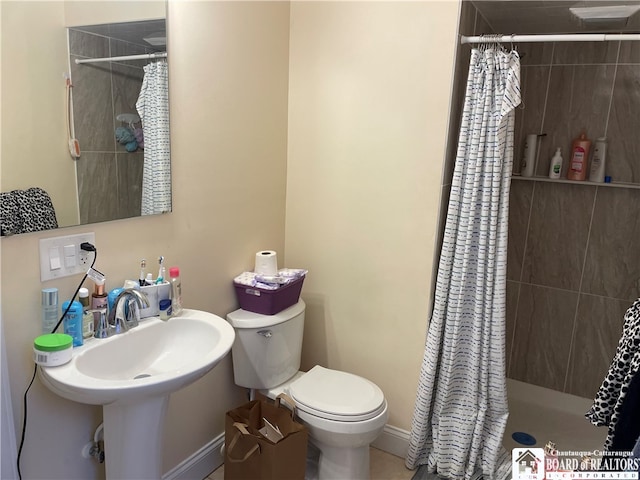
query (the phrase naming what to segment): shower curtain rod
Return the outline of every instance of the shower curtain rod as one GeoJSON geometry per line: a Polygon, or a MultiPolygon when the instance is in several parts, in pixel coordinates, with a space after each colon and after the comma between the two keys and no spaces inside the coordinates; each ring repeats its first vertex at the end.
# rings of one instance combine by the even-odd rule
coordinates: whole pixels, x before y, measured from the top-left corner
{"type": "Polygon", "coordinates": [[[636,41],[640,40],[640,34],[557,34],[521,35],[514,34],[510,35],[495,35],[473,36],[461,36],[461,43],[504,43],[555,42],[579,42],[588,41],[592,42],[605,41],[636,41]]]}
{"type": "Polygon", "coordinates": [[[111,57],[98,58],[78,59],[74,60],[76,64],[90,63],[107,62],[130,60],[146,59],[167,58],[167,52],[159,52],[161,53],[142,54],[111,57]]]}

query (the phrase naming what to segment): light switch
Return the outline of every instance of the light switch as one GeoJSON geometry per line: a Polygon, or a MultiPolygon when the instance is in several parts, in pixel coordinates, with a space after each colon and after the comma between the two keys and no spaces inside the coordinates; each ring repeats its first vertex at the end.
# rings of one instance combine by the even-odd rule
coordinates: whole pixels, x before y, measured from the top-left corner
{"type": "Polygon", "coordinates": [[[72,244],[68,244],[63,246],[64,258],[64,264],[66,268],[71,268],[76,266],[76,246],[72,244]]]}
{"type": "Polygon", "coordinates": [[[78,274],[85,274],[87,267],[87,256],[93,256],[94,252],[86,252],[81,250],[80,245],[85,241],[95,246],[95,234],[91,232],[81,234],[44,238],[39,239],[40,265],[40,278],[42,282],[50,280],[78,274]],[[84,258],[82,264],[80,258],[84,258]]]}
{"type": "Polygon", "coordinates": [[[59,249],[58,247],[51,247],[49,250],[49,266],[50,270],[57,270],[61,268],[60,254],[59,249]]]}

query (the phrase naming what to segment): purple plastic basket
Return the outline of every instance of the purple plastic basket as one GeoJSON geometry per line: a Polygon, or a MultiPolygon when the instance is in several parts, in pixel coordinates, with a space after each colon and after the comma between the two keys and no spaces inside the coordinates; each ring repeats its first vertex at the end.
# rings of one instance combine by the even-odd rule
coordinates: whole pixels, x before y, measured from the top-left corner
{"type": "Polygon", "coordinates": [[[277,290],[268,290],[234,283],[236,293],[241,309],[265,315],[274,315],[298,302],[302,288],[304,276],[277,290]]]}

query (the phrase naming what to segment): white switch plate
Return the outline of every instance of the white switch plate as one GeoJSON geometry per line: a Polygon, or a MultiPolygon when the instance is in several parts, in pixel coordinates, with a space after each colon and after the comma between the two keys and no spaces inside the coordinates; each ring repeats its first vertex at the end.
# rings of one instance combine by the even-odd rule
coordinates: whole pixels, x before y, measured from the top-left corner
{"type": "Polygon", "coordinates": [[[95,232],[80,234],[39,239],[41,282],[49,280],[87,272],[91,264],[88,260],[93,260],[94,252],[86,252],[80,249],[81,242],[89,242],[95,246],[95,232]],[[59,256],[58,262],[51,262],[50,256],[52,251],[57,253],[59,256]],[[52,264],[60,268],[51,269],[52,264]]]}

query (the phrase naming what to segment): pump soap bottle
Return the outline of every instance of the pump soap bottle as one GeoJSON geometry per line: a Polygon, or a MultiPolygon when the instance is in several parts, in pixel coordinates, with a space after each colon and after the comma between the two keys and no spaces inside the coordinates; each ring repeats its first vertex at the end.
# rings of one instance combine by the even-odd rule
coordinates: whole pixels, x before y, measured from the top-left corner
{"type": "Polygon", "coordinates": [[[591,141],[585,137],[586,135],[583,131],[578,138],[573,141],[568,173],[567,174],[567,179],[571,180],[584,181],[586,178],[587,168],[587,164],[589,156],[589,152],[591,145],[591,141]]]}
{"type": "Polygon", "coordinates": [[[549,179],[559,179],[561,175],[563,159],[561,153],[561,148],[557,146],[557,150],[551,160],[549,174],[549,179]]]}

